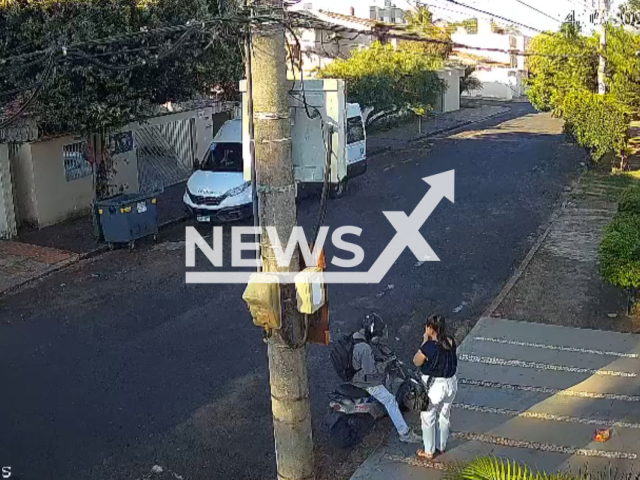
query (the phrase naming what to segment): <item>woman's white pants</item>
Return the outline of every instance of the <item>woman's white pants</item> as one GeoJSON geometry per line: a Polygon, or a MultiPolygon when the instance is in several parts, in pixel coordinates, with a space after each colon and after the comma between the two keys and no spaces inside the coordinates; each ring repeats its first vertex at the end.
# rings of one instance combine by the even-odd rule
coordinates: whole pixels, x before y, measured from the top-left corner
{"type": "MultiPolygon", "coordinates": [[[[458,387],[457,376],[449,378],[434,378],[428,392],[429,405],[426,411],[421,412],[421,419],[424,447],[424,451],[429,454],[433,454],[437,448],[441,452],[445,450],[449,434],[450,424],[450,412],[458,387]]],[[[425,385],[428,385],[429,377],[423,374],[422,379],[425,385]]]]}

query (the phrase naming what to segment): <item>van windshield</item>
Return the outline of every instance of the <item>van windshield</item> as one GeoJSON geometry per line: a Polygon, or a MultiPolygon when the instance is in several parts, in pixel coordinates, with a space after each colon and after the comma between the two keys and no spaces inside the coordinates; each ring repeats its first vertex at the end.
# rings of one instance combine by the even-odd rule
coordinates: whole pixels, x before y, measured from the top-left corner
{"type": "Polygon", "coordinates": [[[242,147],[242,143],[213,143],[201,166],[201,170],[219,172],[243,172],[242,147]]]}

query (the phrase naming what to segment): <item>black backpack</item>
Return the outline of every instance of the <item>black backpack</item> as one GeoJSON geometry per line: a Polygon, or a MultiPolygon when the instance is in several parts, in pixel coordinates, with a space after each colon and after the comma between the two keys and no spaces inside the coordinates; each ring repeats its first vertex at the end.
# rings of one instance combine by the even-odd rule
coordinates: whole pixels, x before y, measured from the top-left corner
{"type": "Polygon", "coordinates": [[[332,342],[330,356],[334,369],[342,381],[349,382],[357,372],[353,366],[353,349],[355,344],[363,342],[363,340],[357,340],[353,339],[353,334],[348,335],[344,335],[335,342],[332,342]]]}

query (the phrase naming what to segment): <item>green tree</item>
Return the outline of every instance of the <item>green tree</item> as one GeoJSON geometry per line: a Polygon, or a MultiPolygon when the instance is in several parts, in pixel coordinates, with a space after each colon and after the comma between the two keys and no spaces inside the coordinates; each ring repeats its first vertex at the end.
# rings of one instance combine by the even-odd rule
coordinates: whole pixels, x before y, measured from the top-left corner
{"type": "Polygon", "coordinates": [[[627,31],[621,26],[608,26],[607,47],[606,53],[607,63],[606,77],[608,88],[611,95],[623,105],[629,114],[637,116],[640,111],[640,59],[636,54],[640,49],[640,35],[627,31]]]}
{"type": "Polygon", "coordinates": [[[407,12],[405,18],[408,24],[407,29],[408,31],[426,39],[431,39],[441,43],[435,43],[404,41],[400,42],[399,48],[421,54],[437,57],[441,59],[446,59],[450,54],[452,50],[450,33],[445,28],[441,28],[433,24],[433,15],[426,6],[419,6],[416,10],[407,12]]]}
{"type": "Polygon", "coordinates": [[[531,102],[536,109],[543,111],[552,111],[556,114],[560,115],[564,97],[567,93],[576,90],[582,90],[595,91],[597,84],[597,70],[598,60],[596,55],[598,43],[596,37],[584,37],[579,35],[575,27],[566,26],[561,32],[553,33],[546,33],[536,36],[531,42],[528,48],[528,65],[531,76],[528,81],[529,90],[528,95],[531,102]]]}
{"type": "Polygon", "coordinates": [[[372,107],[373,111],[366,121],[370,125],[390,115],[409,109],[420,115],[430,111],[444,88],[444,84],[438,77],[435,71],[442,63],[431,57],[402,50],[395,50],[392,46],[375,43],[369,49],[357,50],[346,60],[338,59],[321,70],[318,74],[323,78],[343,78],[346,82],[348,99],[365,107],[372,107]]]}
{"type": "MultiPolygon", "coordinates": [[[[63,61],[57,63],[53,77],[46,82],[36,102],[29,109],[29,113],[38,118],[43,130],[50,134],[73,132],[84,134],[96,133],[106,128],[121,126],[149,111],[149,107],[171,101],[177,102],[210,92],[213,87],[222,87],[223,91],[234,93],[242,71],[241,51],[236,40],[216,39],[195,25],[192,32],[179,32],[145,36],[111,45],[85,47],[82,52],[69,51],[63,61]],[[143,59],[148,60],[142,67],[127,70],[114,67],[138,62],[143,59]],[[156,55],[161,55],[176,45],[180,38],[181,42],[174,53],[156,61],[156,55]]],[[[79,42],[83,42],[202,19],[218,13],[215,0],[210,4],[205,0],[165,0],[124,2],[116,0],[32,1],[23,0],[0,10],[0,58],[55,47],[59,48],[79,42]]],[[[40,76],[47,61],[27,68],[6,69],[0,73],[0,91],[11,91],[33,83],[40,76]]],[[[31,94],[28,90],[16,101],[21,102],[31,94]]]]}
{"type": "MultiPolygon", "coordinates": [[[[237,28],[231,27],[211,33],[202,27],[202,20],[221,13],[215,0],[105,0],[20,0],[0,8],[0,58],[51,49],[56,61],[55,68],[48,70],[49,54],[24,62],[10,61],[0,73],[0,92],[14,91],[44,81],[36,101],[29,104],[27,113],[37,119],[41,132],[49,135],[75,133],[90,140],[90,151],[102,154],[94,157],[100,161],[97,172],[96,198],[112,195],[110,178],[113,173],[108,150],[97,150],[109,143],[104,141],[108,131],[150,114],[157,105],[191,99],[198,95],[209,95],[213,89],[231,95],[237,94],[237,85],[243,70],[241,50],[238,39],[243,37],[237,28]],[[167,31],[134,36],[116,43],[87,43],[110,37],[156,30],[162,27],[184,24],[193,21],[193,28],[183,31],[167,31]],[[79,43],[85,43],[81,49],[70,47],[79,43]],[[50,78],[44,75],[45,70],[51,72],[50,78]],[[137,68],[125,68],[133,64],[138,64],[137,68]]],[[[33,89],[27,88],[16,96],[8,96],[12,108],[25,104],[32,96],[33,89]]]]}

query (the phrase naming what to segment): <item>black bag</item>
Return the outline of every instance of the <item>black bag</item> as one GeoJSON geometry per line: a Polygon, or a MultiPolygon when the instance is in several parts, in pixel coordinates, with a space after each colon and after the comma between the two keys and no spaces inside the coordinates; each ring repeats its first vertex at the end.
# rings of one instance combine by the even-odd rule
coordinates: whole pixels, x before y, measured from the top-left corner
{"type": "Polygon", "coordinates": [[[352,334],[348,335],[344,335],[335,342],[332,342],[330,356],[334,369],[342,381],[349,382],[358,371],[353,367],[353,348],[356,343],[361,343],[363,340],[354,340],[352,334]]]}

